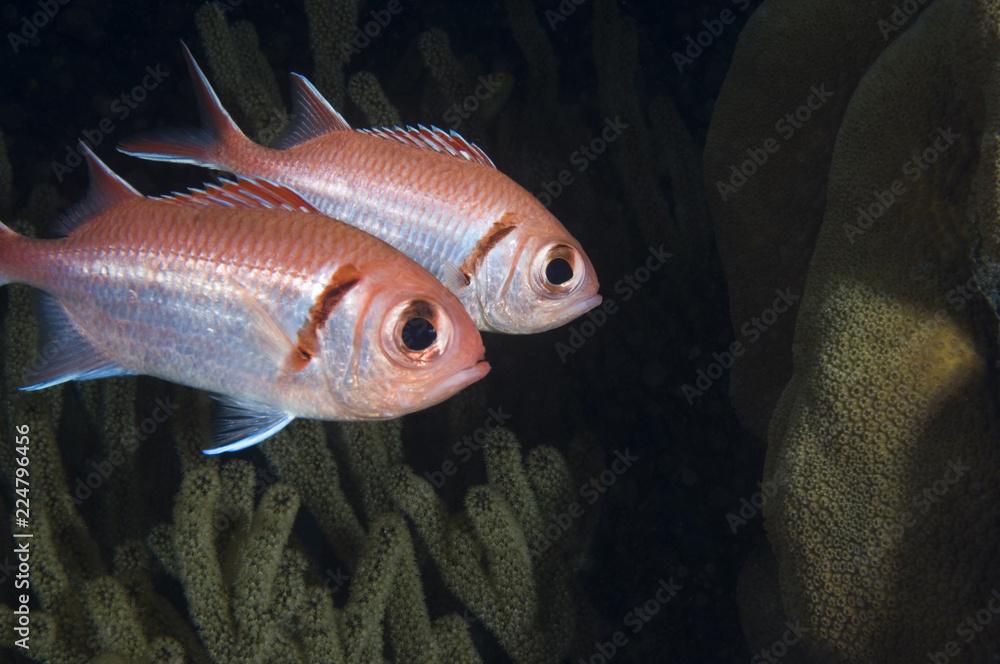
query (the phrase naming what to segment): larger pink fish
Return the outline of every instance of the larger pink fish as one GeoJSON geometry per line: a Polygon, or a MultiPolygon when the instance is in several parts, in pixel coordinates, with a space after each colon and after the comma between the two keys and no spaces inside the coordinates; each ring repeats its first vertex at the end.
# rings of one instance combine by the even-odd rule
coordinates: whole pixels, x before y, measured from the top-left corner
{"type": "Polygon", "coordinates": [[[303,76],[293,74],[294,120],[288,132],[272,149],[255,144],[242,133],[222,105],[186,46],[184,50],[195,84],[205,126],[202,131],[173,131],[127,142],[119,149],[128,154],[150,159],[195,164],[266,179],[289,186],[323,212],[381,238],[425,267],[457,295],[480,329],[509,333],[532,333],[558,327],[601,303],[594,267],[577,241],[539,201],[499,170],[482,151],[453,132],[423,128],[389,128],[355,131],[303,76]]]}
{"type": "Polygon", "coordinates": [[[0,283],[21,282],[46,292],[46,316],[59,354],[40,369],[29,389],[39,389],[67,381],[123,374],[147,374],[220,394],[225,407],[213,453],[243,448],[269,437],[297,417],[338,420],[387,419],[436,404],[487,374],[479,332],[457,299],[421,267],[376,238],[319,214],[291,211],[299,202],[283,203],[281,191],[265,183],[242,181],[243,205],[218,204],[211,193],[192,196],[182,204],[147,199],[115,175],[83,145],[92,177],[87,199],[67,217],[68,237],[54,240],[26,239],[0,224],[0,283]]]}

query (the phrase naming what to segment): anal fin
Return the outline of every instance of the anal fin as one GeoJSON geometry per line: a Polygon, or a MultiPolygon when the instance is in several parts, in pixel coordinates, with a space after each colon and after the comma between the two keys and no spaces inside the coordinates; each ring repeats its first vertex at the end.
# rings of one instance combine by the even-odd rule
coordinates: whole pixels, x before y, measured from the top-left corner
{"type": "Polygon", "coordinates": [[[121,367],[101,354],[76,328],[65,309],[53,296],[42,293],[39,300],[39,313],[46,339],[41,355],[25,378],[28,383],[19,389],[23,391],[37,391],[69,381],[94,379],[134,374],[134,372],[121,367]]]}
{"type": "Polygon", "coordinates": [[[202,451],[205,455],[215,455],[242,450],[260,443],[279,432],[294,420],[294,416],[271,407],[249,401],[222,395],[215,395],[218,405],[218,409],[213,419],[213,440],[216,446],[202,451]]]}

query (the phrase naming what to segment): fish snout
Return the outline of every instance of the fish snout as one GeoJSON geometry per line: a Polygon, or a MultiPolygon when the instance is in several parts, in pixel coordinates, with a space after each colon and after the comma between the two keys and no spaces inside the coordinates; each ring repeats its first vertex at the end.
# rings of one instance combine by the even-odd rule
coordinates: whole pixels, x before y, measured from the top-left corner
{"type": "Polygon", "coordinates": [[[453,395],[484,378],[491,371],[491,366],[485,359],[481,359],[470,367],[460,370],[444,381],[441,385],[441,390],[444,394],[443,399],[453,395]]]}

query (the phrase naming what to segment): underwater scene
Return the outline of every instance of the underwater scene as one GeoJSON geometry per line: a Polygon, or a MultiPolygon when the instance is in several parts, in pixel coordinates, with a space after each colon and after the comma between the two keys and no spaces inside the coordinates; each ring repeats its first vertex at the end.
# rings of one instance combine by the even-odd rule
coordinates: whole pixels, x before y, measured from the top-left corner
{"type": "Polygon", "coordinates": [[[0,3],[0,507],[0,662],[68,664],[683,664],[1000,663],[1000,0],[425,0],[18,0],[0,3]]]}

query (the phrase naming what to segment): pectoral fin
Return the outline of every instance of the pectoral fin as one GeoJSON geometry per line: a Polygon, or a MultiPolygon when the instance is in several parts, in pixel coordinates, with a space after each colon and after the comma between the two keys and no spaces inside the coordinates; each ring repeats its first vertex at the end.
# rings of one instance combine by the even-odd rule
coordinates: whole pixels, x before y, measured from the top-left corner
{"type": "Polygon", "coordinates": [[[253,292],[234,277],[232,281],[237,296],[250,314],[250,326],[275,365],[282,365],[287,357],[296,352],[296,343],[285,331],[278,322],[265,307],[253,292]]]}

